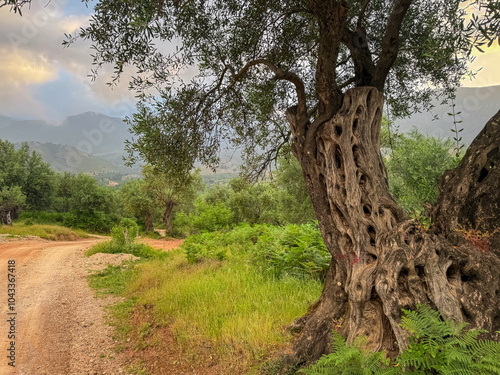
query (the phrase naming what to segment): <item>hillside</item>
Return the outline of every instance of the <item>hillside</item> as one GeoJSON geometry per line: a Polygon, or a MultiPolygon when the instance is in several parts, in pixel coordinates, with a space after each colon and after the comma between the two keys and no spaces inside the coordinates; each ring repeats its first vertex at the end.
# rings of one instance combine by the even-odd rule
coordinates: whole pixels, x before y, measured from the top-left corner
{"type": "MultiPolygon", "coordinates": [[[[43,156],[45,161],[51,164],[55,170],[63,171],[93,173],[130,173],[130,169],[124,167],[123,161],[125,140],[130,138],[127,125],[121,119],[92,112],[88,112],[68,117],[58,126],[39,120],[18,120],[0,115],[0,138],[15,143],[26,141],[33,142],[32,147],[43,156]],[[76,164],[71,160],[75,158],[80,161],[76,164]]],[[[461,133],[464,144],[470,144],[485,124],[500,108],[500,86],[490,86],[491,87],[473,88],[462,87],[457,90],[456,104],[457,120],[462,121],[459,126],[465,129],[461,133]]],[[[441,105],[436,101],[432,112],[416,113],[409,118],[396,120],[395,128],[404,133],[414,127],[424,134],[441,137],[452,137],[453,118],[446,113],[452,112],[450,105],[441,105]]],[[[240,151],[226,150],[221,153],[221,165],[217,173],[236,175],[242,163],[240,151]]],[[[202,168],[202,175],[212,174],[208,168],[202,168]]],[[[136,167],[134,173],[140,168],[136,167]]]]}
{"type": "Polygon", "coordinates": [[[2,116],[0,116],[0,138],[5,139],[13,143],[27,141],[43,143],[51,142],[51,143],[71,146],[85,153],[100,156],[107,160],[121,164],[121,156],[125,154],[124,149],[124,145],[125,141],[129,135],[127,126],[122,119],[110,117],[100,114],[92,112],[88,112],[77,115],[68,117],[59,125],[50,124],[44,121],[36,120],[16,120],[2,116]]]}
{"type": "Polygon", "coordinates": [[[40,154],[45,162],[51,165],[52,169],[59,172],[84,173],[93,175],[112,174],[128,175],[141,173],[140,171],[113,163],[100,157],[83,152],[71,146],[51,143],[28,142],[30,149],[40,154]]]}

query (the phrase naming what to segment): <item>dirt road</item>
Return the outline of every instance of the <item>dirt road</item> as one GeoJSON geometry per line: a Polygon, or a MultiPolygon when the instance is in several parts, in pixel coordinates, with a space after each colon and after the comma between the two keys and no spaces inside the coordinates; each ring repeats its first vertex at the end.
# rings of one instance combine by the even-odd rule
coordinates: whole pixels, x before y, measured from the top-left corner
{"type": "MultiPolygon", "coordinates": [[[[72,242],[56,242],[40,240],[0,242],[0,374],[32,375],[109,374],[124,374],[124,359],[114,351],[113,328],[104,324],[104,306],[110,302],[105,299],[96,299],[87,282],[88,270],[104,266],[96,263],[106,263],[103,258],[84,258],[83,251],[100,240],[94,239],[72,242]],[[15,283],[10,283],[7,276],[9,259],[15,261],[15,283]],[[9,290],[13,285],[7,284],[15,284],[15,301],[14,310],[9,310],[9,290]],[[15,368],[8,365],[15,360],[15,368]],[[18,315],[8,315],[14,312],[18,315]]],[[[119,255],[108,255],[116,260],[119,255]]]]}

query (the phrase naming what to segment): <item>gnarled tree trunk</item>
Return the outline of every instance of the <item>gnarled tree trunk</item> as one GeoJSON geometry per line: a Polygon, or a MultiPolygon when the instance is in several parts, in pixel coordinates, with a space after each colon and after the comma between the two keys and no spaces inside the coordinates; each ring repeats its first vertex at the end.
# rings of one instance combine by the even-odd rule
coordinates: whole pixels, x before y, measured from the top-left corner
{"type": "Polygon", "coordinates": [[[1,224],[5,225],[12,226],[11,211],[9,210],[3,210],[1,211],[0,212],[1,224]]]}
{"type": "Polygon", "coordinates": [[[171,201],[167,202],[166,201],[166,205],[165,210],[163,215],[163,219],[165,223],[167,232],[171,232],[172,230],[172,225],[171,214],[173,209],[175,205],[175,203],[171,201]]]}
{"type": "MultiPolygon", "coordinates": [[[[441,312],[446,319],[465,320],[492,333],[500,329],[499,305],[500,299],[499,259],[494,252],[482,252],[468,242],[452,243],[445,237],[433,232],[427,232],[416,222],[409,219],[393,199],[389,191],[386,172],[380,152],[379,139],[382,115],[383,95],[374,87],[360,87],[347,90],[342,106],[338,112],[319,126],[306,128],[306,134],[299,134],[295,122],[295,108],[290,108],[287,113],[294,137],[293,151],[303,167],[304,175],[326,245],[332,255],[332,261],[322,294],[316,303],[312,305],[307,313],[293,324],[293,328],[301,332],[294,346],[294,353],[288,358],[293,364],[316,359],[327,351],[334,327],[351,342],[359,335],[367,335],[369,347],[374,350],[385,349],[394,354],[408,346],[407,332],[399,326],[403,308],[411,308],[420,303],[428,304],[441,312]],[[314,147],[307,143],[313,130],[314,147]]],[[[486,154],[493,158],[498,155],[493,148],[486,154]]],[[[462,202],[464,206],[473,207],[474,196],[471,201],[462,202]]],[[[483,148],[472,144],[471,149],[483,148]]],[[[498,178],[494,184],[498,190],[498,178]]],[[[453,200],[449,197],[442,202],[453,200]]]]}
{"type": "Polygon", "coordinates": [[[154,230],[154,226],[152,216],[150,212],[147,212],[145,216],[145,229],[146,233],[153,232],[154,230]]]}
{"type": "Polygon", "coordinates": [[[499,186],[500,178],[500,111],[491,118],[468,149],[464,157],[458,167],[445,173],[441,180],[440,187],[441,195],[432,215],[433,227],[433,232],[442,234],[453,242],[458,242],[458,237],[463,238],[464,231],[471,231],[470,235],[490,233],[485,243],[500,256],[500,190],[499,186]]]}

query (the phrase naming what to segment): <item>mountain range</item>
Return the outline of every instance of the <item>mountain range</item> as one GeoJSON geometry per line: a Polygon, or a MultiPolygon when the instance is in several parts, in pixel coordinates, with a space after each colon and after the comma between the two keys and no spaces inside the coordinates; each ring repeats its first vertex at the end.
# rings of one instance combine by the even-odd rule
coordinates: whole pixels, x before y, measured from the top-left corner
{"type": "Polygon", "coordinates": [[[68,117],[60,124],[56,125],[40,120],[18,120],[0,115],[0,138],[16,144],[23,142],[28,142],[30,149],[40,154],[45,162],[49,163],[55,171],[77,173],[81,172],[95,175],[106,174],[135,175],[141,172],[139,167],[129,168],[124,165],[123,158],[125,154],[124,147],[125,140],[130,136],[127,125],[120,119],[92,112],[88,112],[68,117]]]}
{"type": "MultiPolygon", "coordinates": [[[[15,143],[28,141],[32,149],[41,154],[45,161],[58,171],[81,172],[92,174],[114,173],[123,175],[140,173],[138,166],[133,169],[124,166],[123,160],[125,140],[130,138],[127,124],[121,119],[93,112],[88,112],[68,117],[61,123],[57,125],[38,120],[19,120],[0,115],[0,138],[15,143]]],[[[464,87],[457,89],[455,101],[455,121],[462,121],[456,125],[464,130],[460,133],[463,144],[470,144],[485,124],[500,108],[500,86],[473,88],[464,87]]],[[[413,114],[410,118],[396,120],[394,125],[400,132],[405,132],[415,127],[423,134],[448,138],[455,134],[449,129],[454,128],[453,112],[452,104],[442,105],[436,102],[432,111],[413,114]]],[[[242,162],[240,152],[230,151],[223,159],[230,160],[221,165],[220,172],[225,173],[230,172],[236,174],[242,162]]],[[[205,175],[209,171],[203,171],[205,175]]]]}

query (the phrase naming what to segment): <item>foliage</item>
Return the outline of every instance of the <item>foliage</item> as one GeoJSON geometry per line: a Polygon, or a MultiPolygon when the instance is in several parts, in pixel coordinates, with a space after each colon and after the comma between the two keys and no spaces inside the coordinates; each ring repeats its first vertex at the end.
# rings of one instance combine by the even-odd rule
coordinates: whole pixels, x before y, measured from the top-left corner
{"type": "MultiPolygon", "coordinates": [[[[168,325],[176,340],[170,345],[179,345],[185,354],[184,358],[200,355],[200,347],[212,346],[211,353],[216,359],[234,370],[235,366],[247,366],[260,362],[265,355],[291,339],[290,333],[281,329],[306,311],[308,305],[320,295],[321,284],[316,280],[288,277],[276,279],[263,274],[239,256],[235,256],[222,263],[206,262],[195,264],[188,264],[182,253],[176,250],[167,261],[153,261],[138,265],[138,276],[129,283],[129,296],[138,297],[138,306],[152,306],[152,323],[161,326],[168,325]]],[[[229,369],[221,373],[230,373],[229,369]]]]}
{"type": "Polygon", "coordinates": [[[461,0],[442,0],[429,2],[403,1],[395,3],[382,0],[331,2],[300,1],[278,2],[243,2],[238,0],[207,2],[200,0],[184,2],[106,0],[96,2],[92,21],[76,35],[69,35],[66,45],[81,37],[94,43],[94,75],[104,64],[112,64],[115,71],[114,80],[118,80],[126,66],[134,66],[137,71],[129,86],[143,97],[135,115],[129,121],[136,139],[128,145],[131,153],[136,152],[150,164],[166,170],[190,171],[197,160],[212,167],[219,162],[218,150],[227,138],[251,152],[261,150],[268,155],[261,162],[268,165],[289,142],[290,132],[282,114],[298,102],[306,120],[322,115],[341,102],[341,97],[350,87],[373,86],[386,93],[396,114],[405,115],[415,106],[429,104],[434,88],[457,85],[466,71],[475,37],[483,34],[492,39],[496,38],[499,1],[475,0],[469,4],[485,7],[489,11],[476,13],[478,22],[469,21],[461,0]],[[162,42],[183,42],[175,51],[167,52],[157,46],[162,42]],[[180,73],[189,69],[198,73],[194,77],[180,73]],[[334,22],[327,22],[331,14],[342,15],[334,22]],[[159,91],[149,97],[145,94],[153,88],[159,91]]]}
{"type": "Polygon", "coordinates": [[[229,208],[228,208],[222,203],[217,203],[211,206],[202,199],[198,199],[195,203],[196,210],[196,214],[191,217],[192,225],[197,229],[201,231],[213,231],[227,228],[232,223],[233,215],[229,208]]]}
{"type": "Polygon", "coordinates": [[[79,174],[75,176],[70,175],[69,180],[69,187],[67,192],[69,200],[69,210],[92,215],[97,212],[111,213],[115,210],[116,204],[113,190],[106,186],[99,186],[97,180],[90,176],[83,174],[79,174]]]}
{"type": "Polygon", "coordinates": [[[206,233],[189,237],[182,246],[189,262],[193,263],[211,259],[220,260],[243,253],[248,262],[259,269],[263,273],[275,278],[279,278],[288,275],[300,277],[304,276],[323,279],[328,269],[331,257],[322,240],[317,224],[289,225],[283,228],[266,225],[259,225],[251,226],[242,224],[229,232],[206,233]]]}
{"type": "Polygon", "coordinates": [[[146,244],[138,243],[127,243],[124,245],[112,240],[110,241],[102,242],[93,246],[86,252],[86,256],[90,256],[97,253],[120,254],[130,254],[144,259],[163,258],[167,256],[165,252],[155,249],[150,246],[146,244]]]}
{"type": "Polygon", "coordinates": [[[70,228],[82,230],[95,233],[109,233],[112,227],[117,224],[120,220],[119,216],[113,213],[106,214],[103,212],[85,213],[75,211],[71,212],[37,211],[24,211],[19,214],[19,219],[24,221],[29,220],[34,223],[43,224],[63,225],[70,228]]]}
{"type": "Polygon", "coordinates": [[[163,208],[163,220],[165,223],[168,231],[172,231],[171,217],[173,209],[177,206],[183,206],[187,212],[194,201],[197,191],[201,190],[202,184],[199,170],[194,171],[186,176],[182,175],[170,175],[157,168],[147,165],[143,167],[144,183],[144,190],[163,208]]]}
{"type": "Polygon", "coordinates": [[[111,213],[107,214],[104,212],[91,212],[73,211],[68,213],[64,214],[63,225],[71,228],[82,229],[94,233],[109,233],[112,227],[118,223],[120,219],[118,215],[111,213]]]}
{"type": "Polygon", "coordinates": [[[283,224],[303,224],[316,219],[316,217],[304,179],[301,166],[295,157],[289,154],[288,158],[282,158],[278,160],[278,167],[275,173],[276,177],[276,184],[280,191],[278,209],[280,220],[279,222],[283,224]]]}
{"type": "Polygon", "coordinates": [[[112,228],[111,233],[112,238],[117,244],[124,245],[135,242],[137,235],[138,237],[139,228],[136,222],[130,219],[125,218],[121,220],[120,225],[112,228]]]}
{"type": "Polygon", "coordinates": [[[27,159],[25,167],[26,179],[25,183],[23,187],[23,192],[26,196],[26,208],[35,211],[50,209],[54,200],[54,190],[56,182],[55,176],[55,172],[51,170],[49,164],[43,162],[42,157],[33,151],[29,158],[27,159]]]}
{"type": "Polygon", "coordinates": [[[201,231],[210,231],[223,229],[229,226],[235,226],[241,223],[282,225],[287,224],[303,224],[316,219],[302,174],[300,166],[296,159],[290,157],[290,159],[281,159],[277,169],[273,174],[276,178],[270,181],[261,181],[257,183],[251,183],[248,179],[241,177],[230,179],[226,185],[214,185],[204,191],[195,202],[194,209],[190,212],[183,210],[177,212],[173,221],[173,235],[183,237],[201,231]]]}
{"type": "Polygon", "coordinates": [[[369,352],[364,349],[366,342],[366,338],[362,337],[358,337],[352,345],[346,345],[345,340],[337,331],[333,330],[333,339],[332,346],[334,351],[332,354],[323,356],[314,364],[305,369],[300,370],[299,372],[308,375],[368,375],[380,373],[383,365],[390,363],[385,358],[385,352],[369,352]]]}
{"type": "Polygon", "coordinates": [[[19,215],[19,220],[22,221],[30,220],[35,223],[42,224],[56,224],[60,225],[64,222],[64,218],[71,214],[66,212],[42,211],[22,211],[19,215]]]}
{"type": "Polygon", "coordinates": [[[442,320],[440,313],[424,305],[418,305],[415,311],[403,310],[406,315],[402,319],[401,326],[411,333],[409,349],[402,352],[395,360],[392,367],[385,358],[385,352],[368,353],[359,342],[351,346],[345,345],[345,340],[334,329],[333,338],[334,353],[324,356],[315,364],[299,372],[310,375],[323,374],[355,374],[366,375],[373,374],[396,375],[409,373],[414,374],[439,374],[443,375],[454,374],[473,375],[492,374],[500,374],[500,343],[478,339],[479,335],[485,331],[472,329],[466,330],[467,323],[456,323],[452,321],[442,320]]]}
{"type": "Polygon", "coordinates": [[[2,191],[2,211],[11,211],[22,206],[26,206],[30,209],[35,210],[40,210],[49,208],[53,201],[54,185],[54,172],[49,168],[48,164],[44,163],[39,155],[33,152],[30,155],[27,143],[23,143],[20,148],[16,150],[14,145],[7,141],[0,140],[0,191],[2,191]]]}
{"type": "Polygon", "coordinates": [[[424,305],[419,305],[415,311],[403,310],[406,315],[402,320],[402,327],[408,330],[412,335],[411,343],[409,349],[401,354],[397,359],[402,371],[406,368],[411,369],[417,374],[435,371],[439,374],[450,374],[454,373],[467,374],[500,374],[500,344],[492,341],[478,339],[479,334],[487,331],[471,329],[466,330],[467,323],[456,323],[452,321],[443,321],[439,312],[435,311],[424,305]]]}
{"type": "Polygon", "coordinates": [[[0,191],[0,211],[4,212],[5,211],[10,211],[17,207],[22,206],[26,200],[26,196],[22,192],[21,188],[19,186],[7,187],[4,186],[0,191]]]}
{"type": "Polygon", "coordinates": [[[143,229],[147,232],[154,229],[152,226],[153,221],[160,217],[161,217],[161,211],[155,201],[154,197],[147,192],[145,181],[141,179],[142,180],[132,180],[123,185],[120,189],[118,193],[119,200],[123,206],[125,213],[133,217],[145,224],[143,229]]]}
{"type": "Polygon", "coordinates": [[[100,243],[91,247],[86,253],[87,257],[97,253],[112,253],[110,254],[122,253],[131,254],[138,257],[146,259],[157,258],[163,258],[167,256],[167,253],[153,248],[146,244],[140,243],[136,243],[136,240],[139,228],[137,224],[133,220],[127,219],[122,219],[120,226],[114,226],[111,230],[112,240],[100,243]]]}
{"type": "Polygon", "coordinates": [[[407,212],[419,216],[425,213],[425,204],[434,204],[437,200],[439,193],[437,186],[444,170],[456,167],[460,159],[452,155],[453,143],[449,140],[445,140],[423,135],[414,129],[407,134],[401,134],[393,135],[392,142],[392,150],[388,151],[384,159],[388,173],[390,190],[398,202],[407,212]]]}

